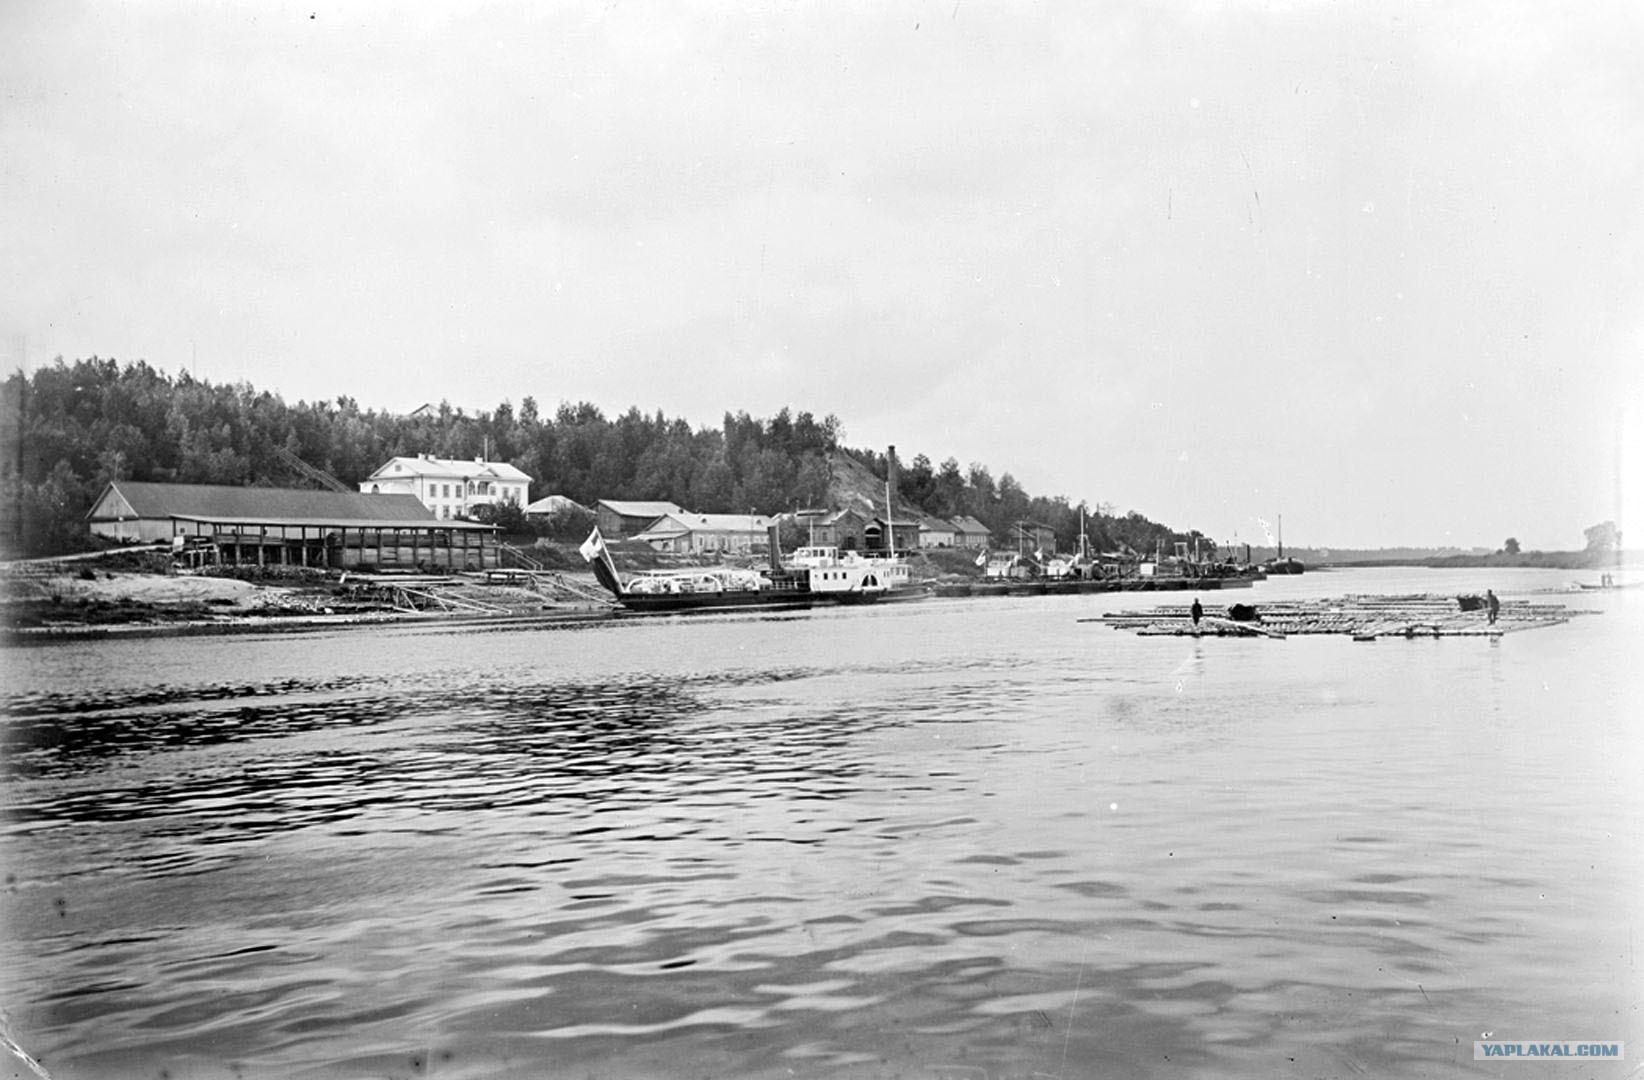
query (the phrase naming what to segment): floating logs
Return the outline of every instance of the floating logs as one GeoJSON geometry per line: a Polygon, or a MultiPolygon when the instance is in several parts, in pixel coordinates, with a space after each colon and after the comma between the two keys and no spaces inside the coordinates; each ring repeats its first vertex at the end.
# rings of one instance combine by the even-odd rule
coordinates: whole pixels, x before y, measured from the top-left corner
{"type": "Polygon", "coordinates": [[[1235,605],[1218,614],[1207,610],[1196,627],[1187,605],[1166,605],[1147,611],[1122,611],[1083,621],[1099,622],[1146,636],[1258,636],[1280,638],[1294,634],[1342,634],[1364,642],[1387,636],[1404,637],[1497,636],[1509,632],[1566,623],[1573,615],[1592,613],[1570,609],[1561,604],[1518,600],[1502,602],[1495,623],[1490,622],[1488,612],[1471,597],[1351,595],[1332,599],[1278,601],[1235,605]]]}

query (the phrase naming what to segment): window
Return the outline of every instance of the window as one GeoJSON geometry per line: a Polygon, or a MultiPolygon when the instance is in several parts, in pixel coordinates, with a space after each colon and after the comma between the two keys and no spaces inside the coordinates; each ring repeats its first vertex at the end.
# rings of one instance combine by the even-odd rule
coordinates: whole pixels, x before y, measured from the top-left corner
{"type": "Polygon", "coordinates": [[[443,485],[443,497],[447,498],[451,497],[451,485],[448,483],[443,485]]]}

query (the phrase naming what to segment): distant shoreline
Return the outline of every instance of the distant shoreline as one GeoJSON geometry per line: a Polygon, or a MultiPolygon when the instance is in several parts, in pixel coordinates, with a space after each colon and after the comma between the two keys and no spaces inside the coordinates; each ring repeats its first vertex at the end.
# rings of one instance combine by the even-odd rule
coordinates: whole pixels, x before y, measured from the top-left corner
{"type": "MultiPolygon", "coordinates": [[[[1552,552],[1528,551],[1515,554],[1500,552],[1484,554],[1460,554],[1441,556],[1382,559],[1359,558],[1344,560],[1318,559],[1318,568],[1419,567],[1441,569],[1480,568],[1495,569],[1545,569],[1579,571],[1598,573],[1644,565],[1644,552],[1623,552],[1619,564],[1613,552],[1552,552]]],[[[1305,556],[1298,554],[1305,563],[1305,556]]]]}

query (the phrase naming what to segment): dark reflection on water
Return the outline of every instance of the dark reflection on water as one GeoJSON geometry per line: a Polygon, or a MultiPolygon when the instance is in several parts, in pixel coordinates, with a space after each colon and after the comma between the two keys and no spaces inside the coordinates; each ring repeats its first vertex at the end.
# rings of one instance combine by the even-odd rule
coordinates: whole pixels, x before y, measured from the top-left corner
{"type": "MultiPolygon", "coordinates": [[[[456,687],[412,679],[375,677],[308,681],[286,680],[276,684],[212,685],[160,692],[17,695],[0,701],[0,716],[6,717],[4,776],[52,776],[80,767],[95,768],[103,758],[180,748],[196,748],[258,738],[293,735],[333,726],[371,726],[411,717],[458,713],[551,723],[586,719],[607,725],[641,721],[693,709],[692,689],[707,685],[708,679],[636,679],[625,685],[478,686],[456,687]]],[[[743,673],[716,681],[725,686],[799,678],[794,672],[743,673]]]]}
{"type": "Polygon", "coordinates": [[[156,690],[144,678],[32,687],[4,697],[4,941],[0,973],[13,1031],[59,1078],[128,1076],[879,1077],[1475,1075],[1470,1042],[1481,1034],[1627,1038],[1629,988],[1613,952],[1636,920],[1637,746],[1587,695],[1608,664],[1601,638],[1536,653],[1517,643],[1388,649],[1325,641],[1188,643],[1123,637],[1072,621],[1083,609],[1050,602],[833,617],[651,624],[574,634],[416,635],[414,656],[339,639],[325,656],[296,639],[259,645],[292,662],[215,645],[229,679],[156,690]]]}
{"type": "MultiPolygon", "coordinates": [[[[636,677],[618,684],[566,684],[459,688],[387,682],[324,697],[325,684],[285,684],[286,696],[229,693],[223,687],[183,696],[192,707],[144,694],[127,701],[99,694],[89,715],[76,712],[74,699],[59,695],[57,713],[35,708],[8,728],[7,777],[39,781],[70,777],[115,760],[257,740],[274,740],[266,756],[224,758],[199,753],[157,779],[111,777],[109,782],[63,795],[40,785],[10,802],[8,817],[14,830],[60,822],[151,821],[150,836],[185,835],[202,843],[237,842],[260,834],[344,822],[373,810],[403,806],[427,813],[499,810],[555,814],[567,803],[617,810],[668,798],[716,793],[738,799],[798,801],[836,798],[862,766],[838,755],[846,740],[890,719],[882,709],[791,713],[769,710],[739,717],[734,733],[710,740],[681,726],[710,707],[712,693],[804,679],[804,672],[785,670],[670,680],[636,677]],[[376,727],[394,728],[362,749],[330,742],[287,750],[281,743],[319,732],[376,727]],[[158,707],[138,712],[139,700],[158,707]]],[[[573,835],[600,831],[588,825],[573,835]]]]}

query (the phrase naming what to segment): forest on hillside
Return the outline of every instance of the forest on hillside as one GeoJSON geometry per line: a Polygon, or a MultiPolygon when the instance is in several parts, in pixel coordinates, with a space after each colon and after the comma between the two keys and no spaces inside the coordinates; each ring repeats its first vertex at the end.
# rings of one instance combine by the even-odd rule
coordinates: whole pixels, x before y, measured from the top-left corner
{"type": "MultiPolygon", "coordinates": [[[[719,430],[635,408],[611,418],[591,403],[563,403],[546,415],[533,396],[473,414],[443,402],[404,416],[362,407],[352,398],[288,404],[279,395],[244,383],[214,384],[181,372],[171,377],[146,363],[93,358],[12,373],[0,387],[0,511],[10,520],[2,539],[12,555],[49,555],[82,549],[90,544],[83,519],[106,482],[123,479],[211,484],[312,487],[293,457],[354,487],[393,455],[481,458],[512,463],[533,478],[532,498],[561,494],[589,507],[601,499],[668,500],[698,512],[774,513],[829,506],[830,455],[848,452],[884,479],[888,463],[885,453],[846,447],[840,420],[785,408],[768,420],[728,411],[719,430]]],[[[1008,472],[995,479],[987,465],[898,454],[899,502],[939,518],[971,515],[989,527],[999,544],[1010,545],[1019,520],[1052,526],[1064,550],[1076,545],[1083,511],[1092,543],[1104,550],[1152,551],[1156,544],[1204,537],[1174,532],[1142,516],[1028,493],[1008,472]]]]}

